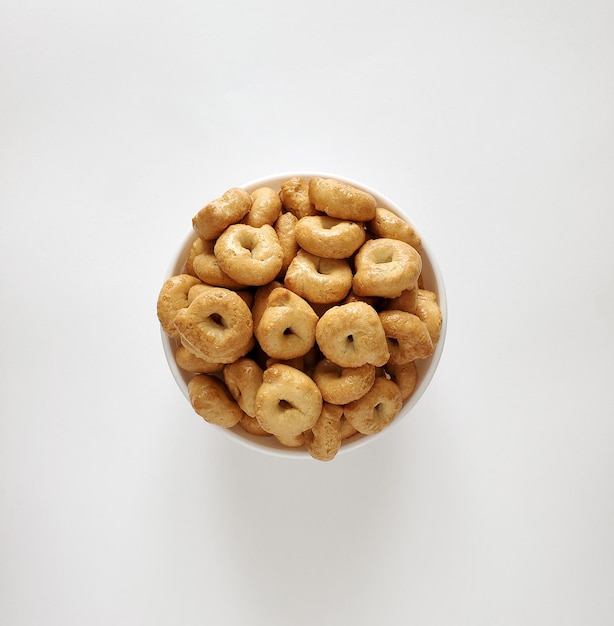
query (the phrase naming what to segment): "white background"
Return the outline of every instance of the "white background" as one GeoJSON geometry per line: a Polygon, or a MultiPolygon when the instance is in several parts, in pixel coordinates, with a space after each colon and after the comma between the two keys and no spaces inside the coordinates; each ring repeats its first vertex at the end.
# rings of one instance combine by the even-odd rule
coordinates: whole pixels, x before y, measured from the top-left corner
{"type": "Polygon", "coordinates": [[[428,626],[602,626],[614,624],[614,406],[613,396],[614,308],[614,4],[608,0],[352,2],[138,1],[0,0],[0,623],[8,626],[413,624],[428,626]],[[450,299],[448,335],[439,371],[414,412],[388,436],[327,463],[270,458],[237,445],[195,415],[178,390],[163,357],[155,306],[164,271],[197,209],[232,186],[292,169],[317,169],[359,180],[407,207],[438,257],[450,299]]]}

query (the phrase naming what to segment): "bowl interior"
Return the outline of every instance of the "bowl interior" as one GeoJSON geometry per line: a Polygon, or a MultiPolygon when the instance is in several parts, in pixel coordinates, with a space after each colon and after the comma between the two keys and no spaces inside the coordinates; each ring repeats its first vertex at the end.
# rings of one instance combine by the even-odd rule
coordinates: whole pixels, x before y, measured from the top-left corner
{"type": "MultiPolygon", "coordinates": [[[[440,270],[424,236],[407,211],[378,192],[361,183],[348,178],[329,173],[300,171],[281,174],[256,180],[240,186],[249,192],[263,186],[268,186],[279,192],[282,183],[294,176],[332,178],[343,181],[368,192],[376,198],[378,206],[387,208],[410,223],[422,240],[422,249],[421,253],[423,265],[422,274],[425,288],[437,294],[443,320],[440,337],[434,352],[429,358],[416,360],[419,377],[417,386],[412,395],[390,425],[379,433],[367,436],[359,434],[343,441],[338,454],[342,454],[362,446],[390,432],[392,428],[408,415],[424,393],[430,383],[439,363],[444,346],[447,323],[447,303],[443,280],[440,270]]],[[[312,458],[304,448],[290,448],[282,445],[273,437],[261,437],[252,435],[243,430],[239,425],[231,429],[218,428],[223,432],[241,444],[258,451],[289,458],[312,458]]],[[[182,393],[189,402],[187,383],[194,375],[180,369],[175,362],[174,354],[179,342],[170,338],[161,330],[164,352],[173,376],[182,393]]],[[[164,280],[172,276],[182,273],[192,244],[197,236],[192,229],[185,237],[167,270],[164,280]]]]}

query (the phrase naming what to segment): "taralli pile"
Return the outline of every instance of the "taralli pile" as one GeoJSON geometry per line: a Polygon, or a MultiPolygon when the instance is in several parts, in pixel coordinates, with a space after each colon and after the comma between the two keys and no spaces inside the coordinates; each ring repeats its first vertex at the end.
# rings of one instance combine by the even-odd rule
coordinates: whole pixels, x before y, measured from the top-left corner
{"type": "Polygon", "coordinates": [[[176,344],[175,357],[178,367],[192,375],[187,387],[193,408],[205,421],[227,428],[239,428],[256,437],[275,437],[283,446],[306,449],[313,458],[324,461],[333,460],[343,442],[358,434],[372,435],[389,425],[415,390],[418,380],[417,360],[432,356],[443,324],[436,294],[423,287],[421,241],[411,225],[387,208],[379,207],[372,194],[336,179],[292,177],[281,185],[280,192],[264,186],[251,193],[235,187],[202,208],[191,221],[196,235],[182,273],[165,280],[158,297],[157,314],[163,330],[176,344]]]}

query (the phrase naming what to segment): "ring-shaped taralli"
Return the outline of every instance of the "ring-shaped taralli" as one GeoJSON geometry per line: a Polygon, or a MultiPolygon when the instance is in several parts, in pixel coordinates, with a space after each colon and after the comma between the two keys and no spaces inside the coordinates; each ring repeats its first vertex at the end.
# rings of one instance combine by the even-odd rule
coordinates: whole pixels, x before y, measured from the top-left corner
{"type": "Polygon", "coordinates": [[[360,296],[378,296],[386,298],[397,298],[404,290],[409,289],[415,285],[422,270],[422,261],[420,255],[414,248],[402,241],[385,238],[367,240],[355,255],[355,271],[352,287],[354,292],[360,296]]]}
{"type": "Polygon", "coordinates": [[[263,371],[255,361],[246,357],[242,357],[231,363],[225,365],[223,371],[223,379],[230,393],[243,411],[250,417],[255,417],[255,400],[257,391],[262,383],[263,371]]]}
{"type": "Polygon", "coordinates": [[[298,221],[295,234],[297,242],[301,248],[319,257],[339,259],[349,258],[365,242],[366,234],[363,225],[356,222],[332,217],[325,215],[317,215],[315,216],[307,216],[298,221]]]}
{"type": "Polygon", "coordinates": [[[247,354],[254,345],[251,311],[243,299],[233,291],[222,288],[213,287],[195,298],[188,307],[179,311],[175,318],[175,324],[182,344],[197,356],[207,361],[222,363],[230,363],[247,354]]]}
{"type": "Polygon", "coordinates": [[[214,241],[203,240],[198,238],[193,245],[190,252],[190,256],[186,265],[186,272],[189,266],[190,272],[195,275],[207,285],[221,287],[236,290],[242,289],[246,286],[233,279],[224,272],[221,267],[217,258],[214,253],[214,241]]]}
{"type": "Polygon", "coordinates": [[[198,374],[188,382],[188,392],[191,404],[198,415],[208,422],[226,428],[231,428],[240,422],[244,413],[230,395],[225,385],[219,378],[205,374],[198,374]]]}
{"type": "Polygon", "coordinates": [[[327,259],[313,255],[303,250],[299,250],[286,271],[284,285],[305,299],[309,302],[321,304],[334,303],[341,301],[349,292],[352,282],[352,271],[347,261],[343,259],[327,259]]]}
{"type": "Polygon", "coordinates": [[[363,302],[353,302],[330,308],[320,319],[316,327],[316,340],[324,356],[341,367],[358,367],[368,364],[382,366],[388,361],[389,355],[386,338],[383,327],[376,311],[369,305],[363,302]]]}
{"type": "Polygon", "coordinates": [[[376,200],[371,194],[343,181],[315,177],[310,180],[309,187],[309,196],[310,200],[317,210],[325,213],[330,216],[348,220],[367,221],[375,218],[376,200]]]}
{"type": "Polygon", "coordinates": [[[282,205],[278,194],[271,187],[259,187],[250,194],[252,202],[250,210],[243,218],[243,222],[254,227],[259,227],[265,224],[273,225],[281,213],[282,205]]]}
{"type": "Polygon", "coordinates": [[[218,198],[214,200],[201,209],[194,217],[192,221],[193,228],[203,240],[214,240],[230,225],[239,222],[247,213],[250,210],[252,201],[249,193],[241,188],[231,188],[218,198]]]}
{"type": "Polygon", "coordinates": [[[367,435],[378,433],[391,423],[400,410],[403,404],[401,390],[393,381],[384,377],[377,377],[370,391],[361,398],[344,406],[344,415],[354,428],[361,433],[367,435]]]}
{"type": "Polygon", "coordinates": [[[174,325],[175,318],[178,312],[188,306],[188,294],[193,286],[202,284],[198,278],[188,274],[181,274],[168,278],[164,283],[160,291],[157,302],[157,315],[162,328],[170,338],[177,339],[180,335],[174,325]]]}
{"type": "Polygon", "coordinates": [[[288,267],[298,252],[299,247],[296,241],[295,231],[298,220],[294,213],[287,212],[281,214],[274,225],[283,253],[283,257],[282,266],[278,276],[283,277],[286,272],[288,267]]]}
{"type": "Polygon", "coordinates": [[[417,249],[421,248],[421,241],[420,237],[409,223],[388,209],[379,206],[375,211],[375,217],[366,224],[367,229],[376,236],[382,238],[389,238],[401,240],[417,249]]]}
{"type": "Polygon", "coordinates": [[[433,291],[422,289],[417,289],[414,312],[424,323],[427,328],[432,341],[435,346],[439,340],[442,324],[442,316],[440,307],[437,300],[437,296],[433,291]]]}
{"type": "Polygon", "coordinates": [[[389,375],[393,381],[397,384],[401,391],[402,399],[404,403],[409,399],[415,390],[418,380],[418,371],[415,362],[413,361],[403,364],[393,364],[389,363],[385,365],[385,370],[389,375]]]}
{"type": "Polygon", "coordinates": [[[366,364],[359,367],[343,368],[327,359],[323,359],[317,364],[312,377],[320,389],[324,401],[336,405],[344,405],[358,399],[368,392],[374,383],[376,368],[370,364],[366,364]]]}
{"type": "Polygon", "coordinates": [[[281,269],[283,261],[283,251],[274,228],[267,224],[257,228],[244,224],[235,224],[228,227],[218,238],[214,247],[214,253],[223,271],[234,280],[245,285],[256,286],[264,285],[275,279],[281,269]]]}
{"type": "Polygon", "coordinates": [[[333,460],[340,448],[341,442],[341,418],[343,414],[343,407],[324,402],[320,416],[312,428],[304,433],[304,443],[310,455],[315,459],[323,461],[333,460]]]}
{"type": "Polygon", "coordinates": [[[276,288],[269,295],[266,302],[266,306],[254,330],[255,336],[263,350],[271,357],[286,360],[301,357],[309,352],[315,343],[315,331],[318,317],[309,304],[297,294],[286,288],[276,288]]]}
{"type": "Polygon", "coordinates": [[[310,201],[309,194],[309,180],[302,177],[297,176],[289,179],[282,183],[279,194],[284,208],[298,219],[308,215],[315,215],[317,211],[310,201]]]}
{"type": "Polygon", "coordinates": [[[433,353],[434,347],[426,325],[415,315],[403,311],[393,310],[388,310],[378,313],[385,333],[390,354],[389,363],[394,364],[401,364],[429,356],[433,353]]]}
{"type": "Polygon", "coordinates": [[[180,343],[175,353],[175,359],[178,366],[185,371],[193,373],[214,373],[222,371],[224,364],[206,361],[200,358],[195,355],[182,345],[180,343]]]}
{"type": "Polygon", "coordinates": [[[263,382],[256,395],[256,418],[266,431],[282,437],[294,437],[313,427],[321,412],[322,406],[322,399],[320,391],[314,381],[306,374],[292,367],[282,364],[275,364],[264,371],[263,382]]]}

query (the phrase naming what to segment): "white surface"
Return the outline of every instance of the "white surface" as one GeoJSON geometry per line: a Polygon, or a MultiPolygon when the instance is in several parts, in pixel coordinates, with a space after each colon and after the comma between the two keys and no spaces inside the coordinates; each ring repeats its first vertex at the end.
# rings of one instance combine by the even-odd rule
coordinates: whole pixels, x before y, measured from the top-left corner
{"type": "Polygon", "coordinates": [[[614,301],[613,219],[614,123],[614,4],[607,0],[491,2],[313,2],[302,7],[280,2],[55,2],[4,0],[0,5],[0,212],[1,311],[0,394],[0,623],[10,625],[322,624],[519,625],[611,625],[614,612],[614,490],[612,370],[614,301]],[[287,169],[321,169],[360,180],[400,202],[411,195],[415,217],[437,253],[446,282],[450,313],[446,348],[439,371],[414,414],[388,437],[327,464],[287,461],[247,451],[196,418],[170,376],[160,342],[154,302],[169,258],[200,205],[237,183],[287,169]]]}

